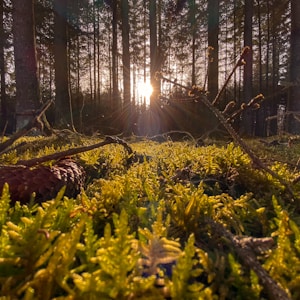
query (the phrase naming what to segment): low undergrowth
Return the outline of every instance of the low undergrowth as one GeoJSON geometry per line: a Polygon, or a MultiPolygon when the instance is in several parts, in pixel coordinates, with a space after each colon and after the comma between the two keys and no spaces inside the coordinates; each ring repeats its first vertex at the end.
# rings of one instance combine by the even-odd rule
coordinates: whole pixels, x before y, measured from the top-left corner
{"type": "MultiPolygon", "coordinates": [[[[110,145],[77,155],[76,159],[87,171],[86,188],[74,199],[65,198],[63,188],[55,198],[37,205],[34,201],[27,204],[10,203],[9,186],[4,187],[0,202],[0,275],[1,299],[206,299],[270,299],[268,292],[255,271],[244,264],[233,245],[210,225],[210,221],[216,222],[237,237],[273,238],[275,244],[265,247],[261,244],[253,249],[258,261],[283,291],[292,299],[300,299],[300,210],[298,206],[300,186],[298,169],[282,162],[270,161],[269,167],[291,183],[293,198],[276,179],[253,166],[247,155],[231,143],[221,146],[214,145],[198,147],[189,142],[167,142],[161,143],[143,141],[129,143],[142,158],[138,162],[131,161],[124,149],[118,145],[110,145]]],[[[32,147],[29,152],[20,147],[0,157],[1,163],[14,164],[17,159],[25,159],[52,153],[72,146],[49,143],[39,147],[32,147]]],[[[83,140],[79,143],[88,144],[89,140],[83,140]]]]}

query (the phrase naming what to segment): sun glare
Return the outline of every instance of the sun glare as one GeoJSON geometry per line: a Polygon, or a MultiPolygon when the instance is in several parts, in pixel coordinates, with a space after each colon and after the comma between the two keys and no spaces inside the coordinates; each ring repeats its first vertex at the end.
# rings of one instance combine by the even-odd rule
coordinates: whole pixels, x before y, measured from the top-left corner
{"type": "Polygon", "coordinates": [[[137,90],[139,98],[140,103],[146,102],[146,105],[150,105],[150,98],[153,91],[153,89],[149,81],[143,82],[145,81],[139,81],[137,85],[137,90]]]}

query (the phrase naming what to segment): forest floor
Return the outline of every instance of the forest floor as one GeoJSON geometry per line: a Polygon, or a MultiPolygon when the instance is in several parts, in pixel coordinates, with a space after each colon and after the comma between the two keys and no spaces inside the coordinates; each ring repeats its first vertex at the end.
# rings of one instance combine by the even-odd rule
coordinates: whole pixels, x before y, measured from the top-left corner
{"type": "Polygon", "coordinates": [[[33,189],[56,192],[50,197],[40,197],[37,204],[33,195],[28,201],[9,197],[15,187],[2,184],[3,192],[0,201],[0,296],[6,299],[227,299],[300,299],[300,139],[296,136],[286,136],[244,140],[253,152],[272,172],[268,172],[255,163],[240,147],[227,140],[211,140],[197,141],[188,136],[181,141],[173,141],[169,138],[159,140],[134,137],[125,140],[101,137],[88,137],[66,131],[51,137],[22,137],[7,151],[0,155],[0,183],[22,173],[22,180],[17,182],[16,192],[33,189]],[[100,147],[72,155],[70,160],[50,160],[36,165],[26,164],[39,158],[76,148],[90,146],[98,143],[100,147]],[[64,187],[56,191],[52,186],[61,184],[66,177],[68,181],[64,187]],[[68,189],[75,194],[66,197],[68,189]]]}

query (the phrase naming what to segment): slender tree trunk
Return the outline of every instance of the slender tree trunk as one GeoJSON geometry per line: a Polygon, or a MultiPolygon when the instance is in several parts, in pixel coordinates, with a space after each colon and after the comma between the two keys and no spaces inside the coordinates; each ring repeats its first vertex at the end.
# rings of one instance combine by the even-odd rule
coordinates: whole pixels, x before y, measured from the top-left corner
{"type": "MultiPolygon", "coordinates": [[[[147,77],[147,56],[147,28],[146,9],[146,0],[143,0],[144,10],[145,10],[143,16],[143,35],[144,33],[143,42],[143,77],[144,83],[146,83],[147,77]]],[[[145,108],[146,106],[146,97],[143,97],[142,101],[141,101],[143,105],[142,107],[145,108]]]]}
{"type": "Polygon", "coordinates": [[[54,0],[54,57],[55,79],[55,116],[56,118],[55,123],[59,126],[65,127],[70,125],[73,130],[72,110],[71,105],[71,100],[69,86],[68,55],[67,36],[67,4],[68,0],[54,0]]]}
{"type": "Polygon", "coordinates": [[[150,77],[151,83],[153,90],[150,101],[150,107],[152,108],[156,107],[157,98],[159,93],[159,83],[157,79],[156,81],[155,75],[158,70],[159,70],[158,63],[158,53],[157,32],[157,5],[156,0],[150,0],[149,3],[149,16],[150,38],[150,77]]]}
{"type": "MultiPolygon", "coordinates": [[[[271,0],[266,0],[267,12],[267,33],[267,37],[266,44],[267,42],[266,49],[266,59],[265,66],[266,64],[265,75],[265,95],[269,95],[270,93],[269,72],[271,71],[269,70],[270,62],[269,64],[270,58],[270,34],[270,3],[269,1],[271,0]]],[[[271,114],[270,105],[268,102],[267,109],[267,116],[270,116],[271,114]]]]}
{"type": "Polygon", "coordinates": [[[189,21],[191,25],[192,33],[192,62],[191,79],[191,83],[193,87],[196,83],[196,70],[195,72],[196,66],[196,20],[195,13],[196,9],[195,0],[191,0],[193,1],[189,1],[189,21]]]}
{"type": "MultiPolygon", "coordinates": [[[[263,86],[262,65],[262,26],[261,21],[262,23],[261,10],[261,1],[257,0],[257,8],[258,30],[258,59],[257,72],[258,78],[256,87],[258,92],[261,93],[262,91],[263,86]]],[[[266,109],[266,104],[264,103],[263,102],[261,108],[257,111],[256,116],[256,135],[265,135],[266,133],[265,127],[266,109]]]]}
{"type": "Polygon", "coordinates": [[[150,98],[150,109],[147,116],[147,120],[145,120],[146,128],[146,134],[150,135],[154,135],[160,133],[160,123],[158,107],[158,98],[160,91],[160,81],[156,79],[156,72],[160,70],[158,43],[157,30],[157,0],[149,0],[149,18],[150,40],[150,80],[152,87],[153,91],[150,98]]]}
{"type": "Polygon", "coordinates": [[[40,106],[40,94],[38,78],[36,53],[35,46],[34,14],[34,9],[33,0],[13,0],[13,27],[15,67],[16,83],[16,130],[19,130],[29,123],[33,116],[34,111],[40,106]]]}
{"type": "MultiPolygon", "coordinates": [[[[290,93],[289,106],[289,110],[300,112],[300,16],[300,4],[299,0],[291,0],[291,48],[290,71],[290,81],[292,85],[290,93]]],[[[296,134],[300,134],[300,122],[295,119],[291,119],[289,126],[289,132],[296,134]]]]}
{"type": "MultiPolygon", "coordinates": [[[[233,49],[234,57],[238,56],[237,55],[237,48],[235,36],[236,36],[237,26],[237,4],[237,0],[234,0],[233,7],[233,24],[233,32],[234,30],[233,36],[234,34],[233,49]]],[[[237,72],[235,72],[233,77],[234,83],[234,98],[235,102],[237,98],[237,90],[238,86],[237,81],[237,72]]]]}
{"type": "Polygon", "coordinates": [[[208,68],[208,85],[209,99],[212,101],[218,93],[219,83],[219,47],[218,43],[219,37],[219,0],[209,0],[207,9],[208,11],[208,46],[210,49],[210,54],[208,68]]]}
{"type": "MultiPolygon", "coordinates": [[[[101,69],[100,64],[101,66],[100,59],[100,37],[101,39],[99,27],[100,25],[98,25],[97,35],[97,41],[98,39],[97,48],[97,79],[98,77],[97,86],[97,106],[98,108],[100,103],[101,97],[101,69]]],[[[97,7],[97,20],[98,24],[100,23],[100,9],[101,8],[97,7]]]]}
{"type": "Polygon", "coordinates": [[[262,89],[262,81],[263,83],[262,77],[263,79],[262,72],[262,28],[261,21],[262,23],[261,14],[261,0],[257,0],[257,9],[258,27],[258,74],[259,78],[258,83],[258,90],[261,91],[262,89]]]}
{"type": "MultiPolygon", "coordinates": [[[[244,47],[248,46],[252,51],[249,51],[246,59],[246,63],[244,67],[243,79],[244,83],[244,96],[243,98],[245,103],[248,103],[252,99],[253,95],[253,63],[252,40],[252,30],[253,20],[252,22],[253,14],[253,0],[245,0],[245,5],[244,10],[245,14],[244,29],[244,47]]],[[[254,131],[254,116],[253,111],[247,110],[243,115],[242,124],[243,122],[243,127],[245,131],[244,133],[249,136],[253,135],[254,131]]]]}
{"type": "Polygon", "coordinates": [[[119,101],[118,80],[118,62],[117,64],[118,56],[118,40],[117,31],[118,21],[117,0],[112,0],[112,12],[113,16],[112,23],[112,91],[113,89],[112,96],[112,108],[113,112],[116,112],[119,108],[119,101]]]}
{"type": "Polygon", "coordinates": [[[1,115],[0,122],[0,129],[5,128],[7,125],[8,118],[7,113],[7,108],[6,89],[6,85],[5,76],[6,72],[5,68],[4,47],[5,43],[4,28],[3,23],[4,5],[3,0],[1,0],[0,3],[0,72],[1,80],[0,82],[1,86],[0,95],[1,99],[0,100],[1,104],[0,117],[1,115]]]}
{"type": "MultiPolygon", "coordinates": [[[[92,61],[91,44],[91,40],[89,36],[87,39],[87,49],[89,60],[88,58],[89,81],[89,85],[90,101],[92,102],[94,101],[93,96],[93,85],[92,68],[92,61]]],[[[89,32],[89,26],[87,26],[87,32],[89,32]]]]}
{"type": "Polygon", "coordinates": [[[128,0],[121,0],[121,8],[122,30],[122,45],[123,51],[122,55],[123,71],[123,91],[124,111],[123,109],[124,117],[124,133],[127,135],[131,134],[132,129],[131,113],[131,94],[130,90],[131,86],[130,74],[131,76],[130,67],[129,34],[129,9],[128,0]]]}

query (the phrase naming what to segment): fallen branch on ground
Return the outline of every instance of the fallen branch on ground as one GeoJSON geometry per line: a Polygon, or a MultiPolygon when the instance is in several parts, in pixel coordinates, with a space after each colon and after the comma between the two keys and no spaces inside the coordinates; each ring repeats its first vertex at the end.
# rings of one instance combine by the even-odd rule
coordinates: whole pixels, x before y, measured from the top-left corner
{"type": "Polygon", "coordinates": [[[43,127],[42,121],[40,120],[46,111],[51,105],[53,101],[49,100],[51,101],[46,102],[38,112],[38,113],[30,122],[17,132],[11,136],[8,140],[0,144],[0,154],[4,153],[4,151],[12,145],[16,140],[25,135],[29,132],[34,128],[38,128],[43,127]]]}
{"type": "MultiPolygon", "coordinates": [[[[215,116],[218,120],[224,127],[230,135],[235,143],[242,148],[243,151],[249,156],[253,163],[255,165],[259,168],[278,180],[286,189],[291,196],[293,201],[297,200],[288,182],[278,174],[272,170],[266,165],[262,161],[244,141],[234,129],[230,124],[231,120],[229,117],[229,119],[213,104],[217,104],[220,100],[221,93],[220,91],[213,102],[209,101],[206,95],[206,91],[199,87],[195,86],[191,88],[187,87],[165,77],[159,72],[155,75],[159,78],[165,81],[172,83],[188,90],[190,95],[195,99],[203,103],[215,116]]],[[[234,69],[235,70],[239,66],[244,64],[244,57],[249,49],[246,47],[248,49],[244,49],[234,69]]],[[[258,95],[258,96],[250,100],[249,104],[245,104],[244,108],[251,108],[255,105],[257,100],[261,99],[262,95],[258,95]]],[[[228,84],[229,80],[226,80],[221,90],[221,91],[225,90],[226,85],[228,84]]],[[[230,76],[233,74],[231,72],[230,76]]]]}
{"type": "Polygon", "coordinates": [[[260,252],[260,247],[268,247],[272,246],[274,242],[272,238],[264,238],[260,239],[248,238],[241,238],[233,234],[228,230],[221,224],[211,219],[207,220],[207,222],[211,227],[213,231],[217,233],[217,235],[221,237],[225,237],[231,244],[233,248],[236,253],[240,258],[245,266],[253,270],[257,275],[262,285],[265,289],[270,299],[290,300],[290,297],[288,295],[279,285],[268,273],[261,265],[257,259],[255,253],[256,251],[260,252]]]}
{"type": "Polygon", "coordinates": [[[75,148],[70,149],[63,151],[55,153],[41,157],[28,160],[21,160],[16,163],[16,165],[31,166],[33,166],[48,161],[61,159],[61,158],[75,155],[84,152],[92,150],[109,144],[119,144],[123,146],[125,148],[129,155],[131,155],[134,153],[131,147],[123,140],[119,138],[115,137],[107,136],[104,141],[92,145],[75,148]]]}

